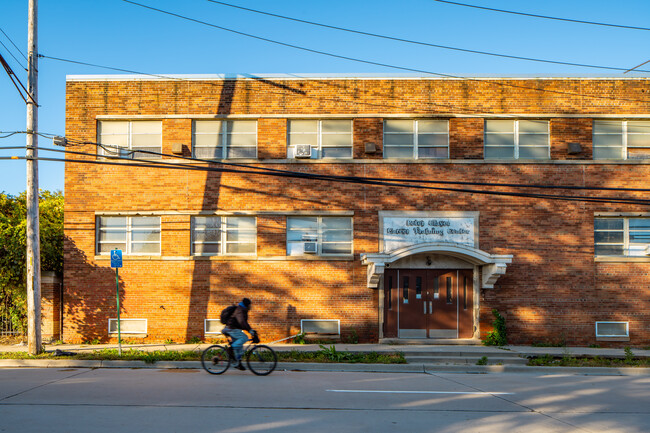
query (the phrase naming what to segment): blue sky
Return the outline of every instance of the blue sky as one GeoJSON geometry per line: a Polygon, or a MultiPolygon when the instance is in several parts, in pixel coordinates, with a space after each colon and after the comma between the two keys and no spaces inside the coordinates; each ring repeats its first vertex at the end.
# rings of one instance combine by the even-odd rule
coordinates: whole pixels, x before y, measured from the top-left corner
{"type": "MultiPolygon", "coordinates": [[[[404,71],[323,56],[273,44],[190,22],[139,7],[120,0],[60,0],[39,2],[39,53],[49,56],[155,74],[284,73],[378,73],[390,76],[404,71]]],[[[225,1],[229,3],[310,21],[413,40],[468,49],[569,62],[630,68],[650,59],[650,31],[625,29],[554,21],[485,11],[428,0],[296,1],[225,1]]],[[[406,44],[316,27],[235,9],[202,0],[133,0],[148,5],[238,31],[343,56],[434,72],[458,75],[618,75],[610,71],[514,60],[406,44]]],[[[458,0],[464,3],[559,17],[643,27],[650,27],[650,0],[585,0],[530,2],[507,0],[458,0]]],[[[39,77],[39,131],[63,135],[65,124],[65,76],[81,74],[115,74],[119,72],[40,58],[39,77]]],[[[25,105],[4,72],[0,71],[0,131],[25,131],[25,105]]],[[[0,27],[26,55],[27,42],[27,0],[3,0],[0,27]]],[[[25,190],[25,161],[0,161],[0,191],[15,195],[25,190]]],[[[40,162],[40,188],[52,190],[63,190],[63,162],[40,162]]],[[[0,51],[20,79],[26,84],[26,71],[0,44],[0,51]]],[[[0,140],[0,147],[25,146],[25,135],[21,134],[0,140]]],[[[25,61],[1,32],[0,39],[24,65],[25,61]]],[[[0,149],[0,156],[24,155],[25,151],[0,149]]],[[[41,138],[40,147],[51,147],[51,141],[41,138]]],[[[41,150],[40,156],[56,155],[41,150]]],[[[640,69],[650,70],[649,63],[640,69]]],[[[650,76],[647,72],[634,76],[650,76]]]]}

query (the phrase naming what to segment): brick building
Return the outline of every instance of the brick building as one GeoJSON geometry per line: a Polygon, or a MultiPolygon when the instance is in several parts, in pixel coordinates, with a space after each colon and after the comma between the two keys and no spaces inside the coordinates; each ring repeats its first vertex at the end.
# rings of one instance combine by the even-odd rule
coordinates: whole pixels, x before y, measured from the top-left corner
{"type": "Polygon", "coordinates": [[[108,254],[113,247],[124,251],[124,267],[120,269],[122,336],[150,342],[218,336],[220,309],[245,296],[254,300],[252,321],[267,339],[278,339],[304,331],[318,330],[360,340],[484,338],[492,326],[494,308],[505,317],[510,343],[563,342],[576,345],[599,344],[647,345],[650,335],[650,206],[626,199],[647,199],[650,175],[650,80],[637,78],[502,78],[444,79],[425,77],[266,76],[72,76],[67,78],[66,127],[69,151],[65,172],[65,264],[63,298],[63,340],[69,341],[116,338],[115,274],[108,254]],[[559,200],[539,195],[578,197],[574,200],[559,200]]]}

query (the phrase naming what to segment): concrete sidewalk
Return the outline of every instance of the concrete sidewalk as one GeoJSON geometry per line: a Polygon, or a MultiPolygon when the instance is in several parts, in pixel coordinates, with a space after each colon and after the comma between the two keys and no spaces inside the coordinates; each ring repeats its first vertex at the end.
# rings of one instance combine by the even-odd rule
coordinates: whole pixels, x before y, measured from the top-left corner
{"type": "MultiPolygon", "coordinates": [[[[624,349],[615,349],[576,347],[548,347],[514,346],[495,347],[481,346],[435,345],[344,344],[343,344],[323,345],[328,349],[333,345],[337,351],[346,351],[358,353],[385,353],[402,352],[407,359],[408,364],[375,364],[279,362],[278,370],[311,371],[397,372],[427,373],[446,372],[477,373],[508,373],[539,372],[545,374],[645,375],[650,375],[650,368],[619,367],[534,367],[525,365],[526,357],[550,355],[555,357],[574,356],[599,356],[605,358],[625,358],[624,349]],[[476,365],[476,360],[484,356],[498,365],[476,365]]],[[[160,361],[150,365],[142,361],[112,361],[57,359],[28,360],[14,359],[2,359],[0,363],[0,368],[30,367],[35,368],[126,368],[201,369],[201,363],[197,361],[160,361]]],[[[209,344],[201,344],[122,344],[122,350],[162,351],[203,351],[209,344]]],[[[44,346],[46,352],[60,351],[81,353],[109,349],[117,349],[118,344],[80,345],[61,344],[44,346]]],[[[314,352],[321,349],[320,344],[268,344],[279,352],[288,352],[294,350],[305,352],[314,352]]],[[[26,345],[0,345],[0,352],[26,352],[26,345]]],[[[631,349],[636,357],[650,357],[650,350],[631,349]]]]}
{"type": "MultiPolygon", "coordinates": [[[[351,344],[338,343],[322,345],[327,348],[334,346],[337,351],[347,351],[355,353],[393,353],[393,352],[430,354],[443,353],[453,353],[483,356],[511,354],[523,357],[551,355],[552,356],[600,356],[606,358],[625,358],[625,349],[577,347],[545,347],[523,346],[505,346],[501,347],[487,346],[431,345],[400,345],[378,344],[351,344]]],[[[201,351],[208,347],[209,343],[191,344],[122,344],[122,350],[132,349],[146,351],[170,350],[179,351],[201,351]]],[[[55,345],[45,344],[43,349],[47,352],[53,352],[57,350],[75,352],[89,352],[107,349],[118,349],[118,344],[99,344],[95,345],[81,344],[61,344],[55,345]]],[[[320,344],[287,344],[283,343],[271,344],[262,342],[261,344],[267,344],[277,351],[287,352],[294,350],[305,352],[314,352],[322,349],[320,344]]],[[[26,352],[28,347],[24,344],[17,345],[0,345],[0,352],[26,352]]],[[[638,349],[631,349],[635,357],[650,357],[650,350],[638,349]]]]}

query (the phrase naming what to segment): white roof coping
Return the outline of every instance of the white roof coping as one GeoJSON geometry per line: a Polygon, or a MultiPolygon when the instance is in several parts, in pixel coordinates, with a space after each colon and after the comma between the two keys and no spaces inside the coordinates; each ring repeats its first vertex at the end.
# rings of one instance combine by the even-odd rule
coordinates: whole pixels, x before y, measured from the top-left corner
{"type": "Polygon", "coordinates": [[[461,75],[455,74],[394,74],[390,75],[374,73],[348,74],[344,73],[298,73],[294,74],[280,73],[263,73],[259,74],[237,73],[228,73],[226,74],[130,74],[66,75],[66,81],[124,81],[147,80],[170,80],[193,81],[218,80],[262,80],[266,79],[283,80],[330,80],[334,79],[357,80],[415,80],[419,79],[436,80],[458,80],[471,79],[489,80],[503,79],[526,80],[554,80],[561,79],[572,80],[595,79],[638,80],[645,80],[650,79],[650,74],[646,73],[633,75],[614,74],[604,75],[595,74],[591,75],[544,74],[500,75],[485,74],[479,75],[465,74],[461,75]]]}

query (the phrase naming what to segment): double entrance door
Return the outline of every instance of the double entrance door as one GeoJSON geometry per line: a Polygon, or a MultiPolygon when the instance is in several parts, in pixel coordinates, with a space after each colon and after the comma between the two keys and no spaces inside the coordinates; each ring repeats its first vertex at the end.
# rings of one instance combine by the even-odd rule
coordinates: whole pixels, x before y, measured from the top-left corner
{"type": "Polygon", "coordinates": [[[473,338],[473,269],[391,269],[384,272],[384,336],[389,338],[473,338]]]}

